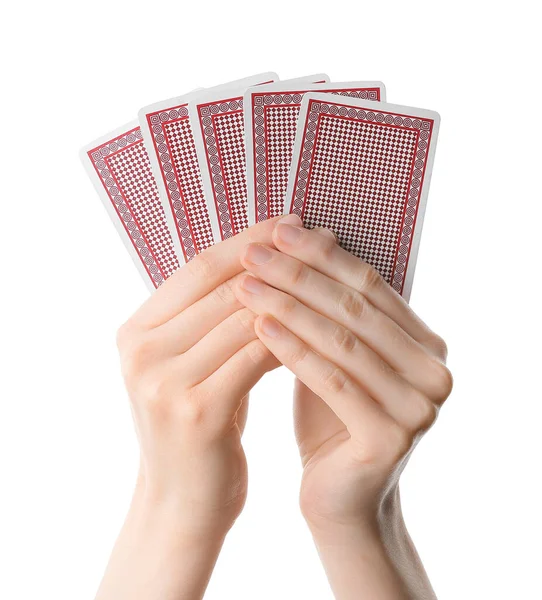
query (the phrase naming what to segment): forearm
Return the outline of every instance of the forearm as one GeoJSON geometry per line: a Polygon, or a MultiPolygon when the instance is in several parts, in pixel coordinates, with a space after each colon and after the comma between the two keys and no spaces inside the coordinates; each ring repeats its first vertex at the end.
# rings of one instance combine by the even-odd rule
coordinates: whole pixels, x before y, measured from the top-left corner
{"type": "Polygon", "coordinates": [[[224,535],[194,535],[193,531],[188,532],[186,525],[180,517],[179,507],[149,501],[142,490],[137,489],[130,510],[115,545],[95,600],[197,600],[202,599],[224,539],[224,535]]]}
{"type": "Polygon", "coordinates": [[[313,536],[336,600],[437,600],[434,592],[404,523],[398,494],[388,501],[377,518],[355,526],[348,524],[330,526],[321,524],[311,526],[313,536]]]}

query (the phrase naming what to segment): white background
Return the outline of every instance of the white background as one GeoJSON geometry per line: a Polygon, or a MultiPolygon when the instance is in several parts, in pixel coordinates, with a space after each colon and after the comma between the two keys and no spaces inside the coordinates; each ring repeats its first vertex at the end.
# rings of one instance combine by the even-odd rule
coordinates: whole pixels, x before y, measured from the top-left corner
{"type": "MultiPolygon", "coordinates": [[[[0,597],[7,600],[92,598],[130,499],[138,453],[115,351],[115,330],[148,295],[78,160],[79,147],[135,117],[140,106],[194,89],[272,69],[285,78],[325,71],[335,80],[384,80],[390,102],[437,110],[443,118],[411,305],[448,343],[456,387],[437,424],[417,450],[404,476],[403,497],[408,525],[441,600],[542,598],[539,578],[541,555],[540,425],[542,418],[540,297],[541,190],[540,37],[533,2],[429,2],[366,3],[220,2],[39,2],[35,0],[2,8],[0,39],[2,68],[0,168],[2,281],[0,415],[0,597]]],[[[208,592],[208,599],[328,599],[332,597],[296,504],[300,469],[291,427],[290,376],[284,372],[267,377],[254,392],[245,443],[250,465],[250,492],[247,507],[227,540],[208,592]]]]}

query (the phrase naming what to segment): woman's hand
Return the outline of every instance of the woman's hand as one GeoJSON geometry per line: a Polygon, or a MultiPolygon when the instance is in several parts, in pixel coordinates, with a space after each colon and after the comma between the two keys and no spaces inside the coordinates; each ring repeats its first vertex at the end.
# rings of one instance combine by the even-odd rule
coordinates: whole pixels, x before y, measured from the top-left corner
{"type": "Polygon", "coordinates": [[[232,280],[242,269],[239,260],[240,251],[251,239],[270,244],[273,222],[265,222],[202,253],[172,276],[119,331],[118,340],[123,373],[130,398],[141,451],[140,475],[128,519],[117,543],[98,596],[100,600],[126,598],[161,599],[201,598],[224,537],[243,507],[247,486],[246,460],[241,444],[241,435],[245,424],[248,392],[265,372],[277,366],[277,361],[257,337],[254,330],[254,314],[239,303],[232,290],[232,280]]]}
{"type": "MultiPolygon", "coordinates": [[[[445,365],[446,349],[444,342],[427,328],[403,300],[383,280],[374,269],[339,247],[331,231],[314,230],[278,223],[273,235],[275,249],[263,244],[249,244],[242,257],[242,265],[253,274],[240,277],[235,286],[237,297],[245,306],[259,315],[255,325],[258,336],[272,353],[297,376],[295,416],[297,436],[304,468],[301,492],[301,508],[319,546],[345,548],[348,540],[359,539],[360,544],[380,545],[382,562],[391,553],[409,554],[409,539],[401,523],[397,488],[399,476],[414,445],[435,420],[438,410],[451,391],[453,379],[445,365]],[[394,533],[386,539],[382,527],[394,533]]],[[[371,586],[372,577],[365,577],[356,585],[346,585],[345,571],[326,564],[338,598],[362,598],[361,586],[371,586]]],[[[380,588],[367,588],[368,598],[407,598],[398,574],[396,584],[380,594],[380,588]]],[[[352,571],[357,576],[364,570],[357,565],[352,571]]],[[[362,551],[356,544],[350,556],[362,551]]]]}

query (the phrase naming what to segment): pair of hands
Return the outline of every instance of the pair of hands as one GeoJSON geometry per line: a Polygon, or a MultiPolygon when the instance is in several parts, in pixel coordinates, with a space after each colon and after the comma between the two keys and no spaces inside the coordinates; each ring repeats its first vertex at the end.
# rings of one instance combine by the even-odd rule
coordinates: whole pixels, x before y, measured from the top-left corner
{"type": "Polygon", "coordinates": [[[241,442],[250,388],[267,372],[283,364],[297,376],[294,401],[296,435],[304,468],[301,489],[301,510],[316,538],[332,537],[341,528],[354,527],[376,537],[387,506],[396,506],[398,478],[416,441],[431,426],[453,383],[445,364],[446,346],[372,268],[338,246],[334,234],[326,229],[307,231],[295,215],[261,223],[205,251],[173,275],[119,331],[118,340],[123,372],[131,401],[141,449],[141,469],[135,497],[143,512],[166,506],[176,512],[176,528],[189,540],[223,539],[242,509],[247,491],[246,461],[241,442]]]}

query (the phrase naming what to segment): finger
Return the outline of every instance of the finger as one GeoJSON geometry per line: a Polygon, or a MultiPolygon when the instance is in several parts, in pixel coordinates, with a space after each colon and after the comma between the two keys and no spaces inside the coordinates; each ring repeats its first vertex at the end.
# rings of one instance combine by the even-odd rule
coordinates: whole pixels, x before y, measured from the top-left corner
{"type": "Polygon", "coordinates": [[[264,283],[247,274],[241,281],[237,289],[241,300],[250,309],[260,315],[267,314],[271,315],[319,355],[336,365],[374,400],[396,421],[410,430],[415,430],[428,427],[436,417],[436,408],[426,396],[403,379],[372,350],[358,339],[351,331],[307,307],[293,297],[264,283]]]}
{"type": "Polygon", "coordinates": [[[430,351],[445,359],[445,345],[414,312],[403,298],[384,281],[372,267],[336,244],[330,237],[290,224],[277,224],[273,236],[273,242],[279,250],[301,261],[324,274],[360,292],[415,340],[427,347],[430,351]]]}
{"type": "Polygon", "coordinates": [[[335,233],[330,229],[322,227],[317,227],[310,230],[313,232],[317,233],[326,237],[329,239],[331,239],[336,243],[338,243],[338,239],[335,233]]]}
{"type": "Polygon", "coordinates": [[[235,277],[221,284],[205,296],[153,331],[161,336],[163,348],[167,355],[176,355],[185,352],[199,341],[212,330],[234,313],[244,307],[233,293],[233,284],[235,277]]]}
{"type": "Polygon", "coordinates": [[[256,319],[256,329],[257,335],[278,360],[294,373],[302,382],[325,402],[345,425],[352,437],[358,439],[372,439],[374,430],[385,431],[398,425],[348,375],[329,360],[319,355],[300,339],[268,314],[256,319]]]}
{"type": "Polygon", "coordinates": [[[254,330],[255,314],[246,308],[242,308],[234,313],[224,321],[217,326],[186,352],[182,356],[183,363],[187,365],[186,372],[187,384],[191,387],[199,383],[208,377],[237,352],[257,337],[254,330]]]}
{"type": "Polygon", "coordinates": [[[250,244],[242,256],[243,266],[271,285],[297,298],[307,306],[336,322],[352,332],[407,381],[431,397],[440,398],[442,364],[384,313],[377,309],[362,294],[308,266],[301,261],[264,245],[250,244]]]}
{"type": "MultiPolygon", "coordinates": [[[[231,278],[242,270],[239,260],[239,255],[243,247],[251,241],[258,241],[264,243],[272,243],[272,231],[280,216],[260,223],[243,231],[237,235],[220,243],[206,249],[185,265],[176,271],[142,306],[131,319],[143,328],[154,328],[166,322],[204,296],[225,281],[231,278]]],[[[295,216],[288,220],[299,224],[299,219],[295,216]]]]}
{"type": "Polygon", "coordinates": [[[278,367],[279,363],[260,340],[255,339],[240,349],[206,379],[193,388],[196,393],[206,404],[212,403],[216,415],[217,425],[221,428],[230,427],[236,420],[241,410],[241,422],[243,422],[243,406],[239,399],[245,397],[265,373],[278,367]],[[217,390],[221,391],[217,398],[217,390]]]}

